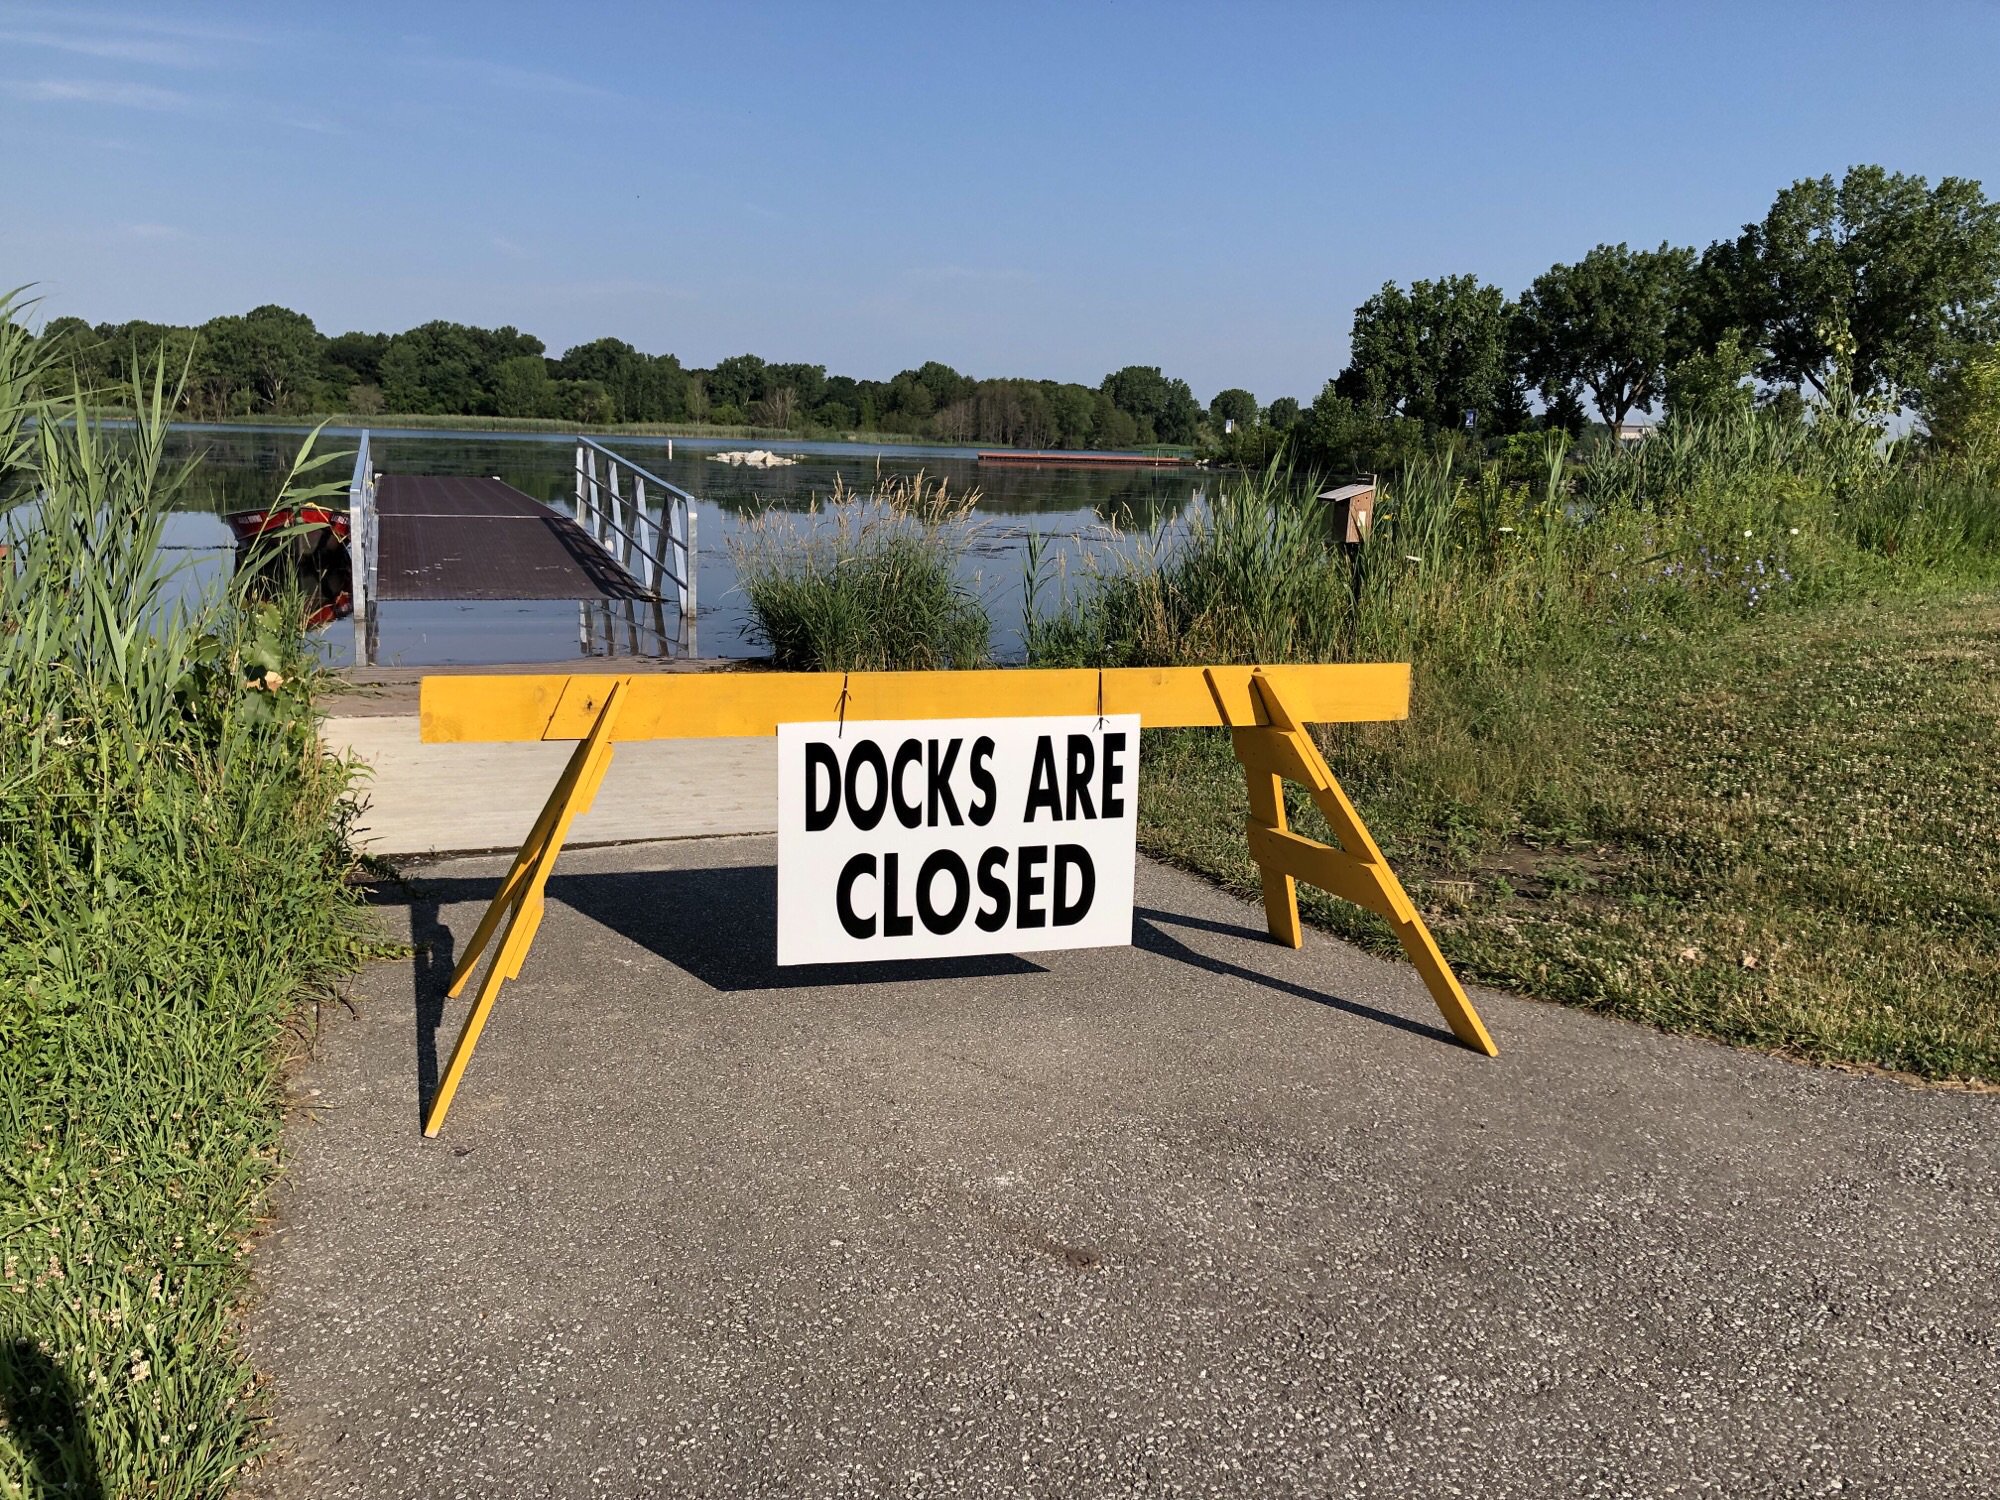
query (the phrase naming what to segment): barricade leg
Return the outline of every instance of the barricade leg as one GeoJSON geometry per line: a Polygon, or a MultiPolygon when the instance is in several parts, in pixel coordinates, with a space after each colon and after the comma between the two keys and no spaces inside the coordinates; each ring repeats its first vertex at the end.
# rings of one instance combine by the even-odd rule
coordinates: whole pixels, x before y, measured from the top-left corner
{"type": "Polygon", "coordinates": [[[579,742],[556,785],[534,822],[508,873],[458,959],[447,995],[458,998],[485,948],[526,887],[534,865],[564,809],[574,795],[580,776],[593,751],[589,738],[579,742]]]}
{"type": "Polygon", "coordinates": [[[1231,726],[1232,742],[1249,783],[1250,814],[1245,834],[1262,875],[1267,917],[1273,937],[1294,947],[1301,943],[1294,885],[1299,878],[1385,917],[1457,1039],[1470,1049],[1495,1057],[1498,1050],[1426,926],[1305,727],[1288,713],[1269,680],[1259,671],[1250,680],[1262,723],[1231,726]],[[1284,778],[1305,784],[1339,842],[1338,848],[1300,837],[1287,828],[1281,796],[1284,778]]]}
{"type": "MultiPolygon", "coordinates": [[[[1303,946],[1303,931],[1299,912],[1296,877],[1271,865],[1260,865],[1263,898],[1269,932],[1274,940],[1294,949],[1303,946]]],[[[1287,830],[1282,778],[1276,774],[1255,770],[1245,766],[1251,820],[1280,832],[1287,830]]]]}
{"type": "Polygon", "coordinates": [[[423,1127],[426,1137],[437,1136],[504,981],[517,977],[544,913],[544,888],[573,820],[589,808],[612,758],[611,731],[616,721],[622,683],[611,688],[587,737],[580,743],[474,935],[456,971],[450,995],[458,995],[496,929],[505,921],[504,931],[426,1113],[423,1127]]]}

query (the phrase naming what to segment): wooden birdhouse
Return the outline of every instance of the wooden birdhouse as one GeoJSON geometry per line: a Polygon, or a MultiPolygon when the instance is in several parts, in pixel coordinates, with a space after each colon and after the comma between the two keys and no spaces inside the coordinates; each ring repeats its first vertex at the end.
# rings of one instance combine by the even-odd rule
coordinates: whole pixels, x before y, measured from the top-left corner
{"type": "Polygon", "coordinates": [[[1356,546],[1367,539],[1372,523],[1376,500],[1376,483],[1372,480],[1348,484],[1322,492],[1316,497],[1327,506],[1329,541],[1356,546]]]}

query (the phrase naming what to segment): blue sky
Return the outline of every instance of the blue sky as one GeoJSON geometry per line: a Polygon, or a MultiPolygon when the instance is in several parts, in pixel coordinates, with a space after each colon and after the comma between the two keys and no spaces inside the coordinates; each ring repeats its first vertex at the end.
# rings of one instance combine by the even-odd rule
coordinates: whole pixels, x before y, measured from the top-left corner
{"type": "Polygon", "coordinates": [[[1122,363],[1160,364],[1206,397],[1225,384],[1308,398],[1343,364],[1352,308],[1384,281],[1471,271],[1510,290],[1602,241],[1705,243],[1760,215],[1781,184],[1859,163],[2000,182],[2000,5],[1224,5],[516,4],[28,6],[0,0],[0,125],[11,176],[0,217],[0,281],[38,283],[49,314],[193,321],[275,300],[309,313],[324,330],[400,328],[431,317],[518,325],[560,348],[607,332],[698,365],[744,350],[875,378],[934,357],[971,373],[1095,380],[1122,363]]]}

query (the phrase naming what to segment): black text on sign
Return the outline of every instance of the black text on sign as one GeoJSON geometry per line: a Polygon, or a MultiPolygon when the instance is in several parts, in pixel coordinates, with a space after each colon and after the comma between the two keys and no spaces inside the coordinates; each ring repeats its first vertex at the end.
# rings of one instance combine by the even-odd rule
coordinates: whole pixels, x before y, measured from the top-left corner
{"type": "Polygon", "coordinates": [[[1135,715],[1048,718],[780,724],[778,960],[779,965],[951,956],[1126,944],[1131,941],[1140,719],[1135,715]]]}

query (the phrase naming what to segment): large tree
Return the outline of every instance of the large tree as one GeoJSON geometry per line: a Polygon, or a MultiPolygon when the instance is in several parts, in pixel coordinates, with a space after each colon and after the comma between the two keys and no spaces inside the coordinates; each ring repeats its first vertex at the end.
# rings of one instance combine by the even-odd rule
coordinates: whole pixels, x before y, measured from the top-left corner
{"type": "Polygon", "coordinates": [[[1260,408],[1253,393],[1241,388],[1228,388],[1216,393],[1209,405],[1209,415],[1219,428],[1231,423],[1246,427],[1255,421],[1260,408]]]}
{"type": "Polygon", "coordinates": [[[1764,351],[1757,374],[1770,381],[1810,387],[1824,398],[1837,393],[1918,404],[1926,387],[1970,345],[1990,341],[2000,329],[2000,207],[1987,200],[1978,182],[1946,176],[1934,188],[1922,177],[1891,173],[1878,166],[1856,166],[1837,183],[1831,176],[1801,180],[1782,190],[1764,219],[1706,253],[1704,267],[1722,305],[1710,317],[1744,329],[1764,351]]]}
{"type": "Polygon", "coordinates": [[[241,321],[242,351],[249,383],[262,411],[281,412],[312,407],[318,395],[325,343],[309,316],[277,305],[264,305],[250,311],[241,321]]]}
{"type": "Polygon", "coordinates": [[[380,362],[381,387],[386,408],[403,414],[458,413],[468,411],[477,389],[473,374],[473,352],[458,325],[436,322],[392,336],[380,362]]]}
{"type": "Polygon", "coordinates": [[[674,355],[649,356],[622,340],[607,337],[569,348],[558,361],[555,376],[561,380],[596,381],[604,386],[616,411],[617,421],[662,421],[678,419],[685,414],[687,377],[674,355]]]}
{"type": "Polygon", "coordinates": [[[1378,417],[1402,415],[1434,428],[1460,428],[1470,412],[1483,419],[1510,406],[1507,389],[1511,381],[1508,358],[1509,304],[1500,289],[1467,275],[1415,281],[1407,291],[1390,282],[1355,311],[1348,366],[1336,380],[1337,391],[1359,410],[1378,417]]]}
{"type": "Polygon", "coordinates": [[[1558,264],[1537,278],[1521,297],[1513,333],[1521,375],[1551,403],[1563,393],[1588,390],[1604,422],[1616,428],[1635,409],[1648,410],[1662,390],[1665,374],[1687,337],[1686,293],[1695,259],[1694,250],[1663,246],[1653,251],[1634,251],[1623,244],[1598,246],[1574,264],[1558,264]]]}
{"type": "Polygon", "coordinates": [[[500,362],[494,371],[494,403],[497,414],[504,417],[529,418],[556,415],[559,409],[557,383],[550,377],[547,361],[538,355],[515,355],[500,362]]]}
{"type": "Polygon", "coordinates": [[[381,333],[347,332],[328,338],[324,353],[324,378],[338,396],[358,385],[379,386],[382,360],[389,343],[389,336],[381,333]]]}
{"type": "Polygon", "coordinates": [[[1107,375],[1099,387],[1116,408],[1134,418],[1138,440],[1175,444],[1192,443],[1198,428],[1202,411],[1185,380],[1167,377],[1159,367],[1129,366],[1107,375]]]}

